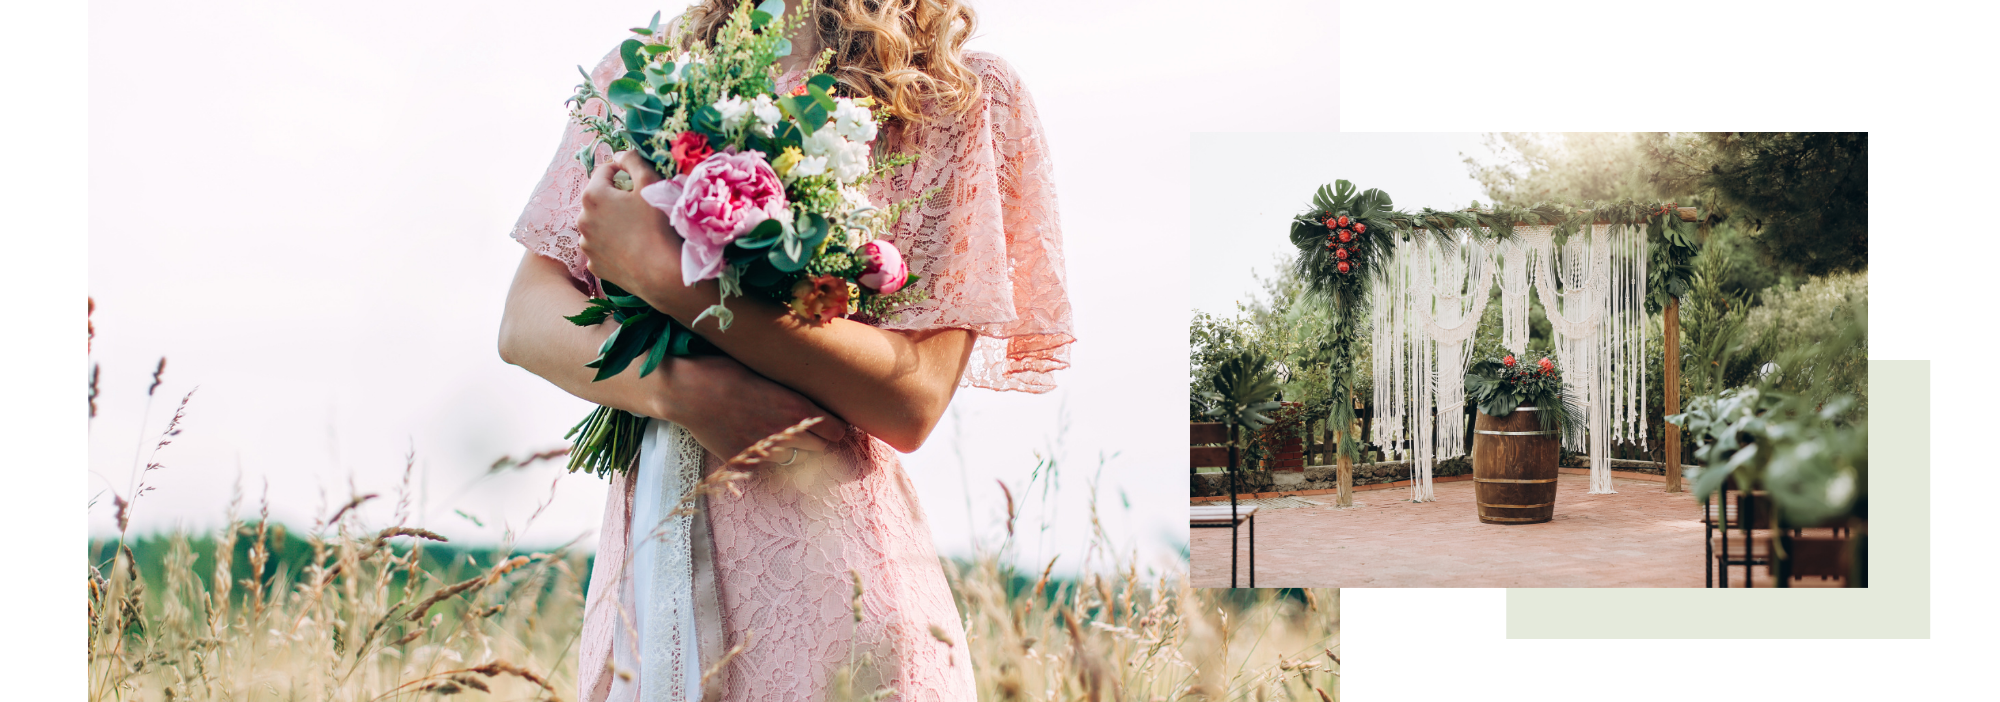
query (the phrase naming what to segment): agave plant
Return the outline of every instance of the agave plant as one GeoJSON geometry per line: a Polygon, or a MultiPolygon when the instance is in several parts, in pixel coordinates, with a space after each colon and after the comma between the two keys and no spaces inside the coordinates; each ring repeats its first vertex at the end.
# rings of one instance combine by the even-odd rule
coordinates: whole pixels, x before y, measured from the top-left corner
{"type": "Polygon", "coordinates": [[[1211,404],[1207,414],[1228,425],[1254,432],[1268,426],[1272,420],[1267,414],[1280,407],[1280,403],[1272,400],[1279,393],[1279,384],[1269,358],[1260,353],[1245,351],[1220,363],[1211,381],[1212,390],[1204,394],[1211,404]]]}

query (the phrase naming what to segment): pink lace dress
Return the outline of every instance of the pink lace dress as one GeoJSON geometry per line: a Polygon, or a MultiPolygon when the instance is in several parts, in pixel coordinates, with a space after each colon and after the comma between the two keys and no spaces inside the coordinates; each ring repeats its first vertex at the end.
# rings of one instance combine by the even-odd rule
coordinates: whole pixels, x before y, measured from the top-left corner
{"type": "MultiPolygon", "coordinates": [[[[894,700],[971,700],[975,695],[964,631],[914,491],[892,448],[857,429],[821,460],[760,472],[742,484],[743,496],[708,500],[696,563],[698,591],[712,581],[711,606],[700,612],[704,664],[731,647],[744,646],[721,677],[702,686],[704,699],[798,702],[827,699],[843,669],[854,671],[859,692],[888,687],[894,700]],[[853,609],[856,579],[861,586],[859,622],[853,609]]],[[[997,56],[972,51],[965,60],[982,77],[982,97],[976,110],[929,124],[884,129],[883,146],[920,157],[875,185],[870,198],[882,203],[941,187],[942,194],[904,214],[892,239],[929,288],[929,300],[904,310],[882,327],[907,330],[958,328],[976,331],[977,342],[960,385],[1031,392],[1052,390],[1051,372],[1067,367],[1067,346],[1073,342],[1051,165],[1035,107],[1012,68],[997,56]]],[[[628,678],[632,629],[620,616],[632,586],[612,587],[631,544],[632,480],[620,476],[611,485],[580,650],[580,698],[597,701],[637,695],[628,678]]],[[[574,225],[587,175],[572,156],[588,139],[573,123],[512,235],[531,250],[563,262],[582,286],[594,284],[577,249],[574,225]]],[[[618,67],[609,57],[591,76],[600,86],[614,77],[618,67]]],[[[642,699],[669,699],[650,690],[642,699]]],[[[705,470],[719,462],[706,455],[705,470]]]]}

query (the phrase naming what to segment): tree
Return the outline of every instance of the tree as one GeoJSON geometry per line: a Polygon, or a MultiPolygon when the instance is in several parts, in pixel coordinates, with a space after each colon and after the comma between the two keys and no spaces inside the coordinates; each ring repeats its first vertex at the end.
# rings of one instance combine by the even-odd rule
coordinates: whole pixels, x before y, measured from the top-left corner
{"type": "Polygon", "coordinates": [[[1648,145],[1660,165],[1655,179],[1662,187],[1713,193],[1734,219],[1746,222],[1764,251],[1791,271],[1813,276],[1867,269],[1867,133],[1704,133],[1697,139],[1671,139],[1648,145]]]}

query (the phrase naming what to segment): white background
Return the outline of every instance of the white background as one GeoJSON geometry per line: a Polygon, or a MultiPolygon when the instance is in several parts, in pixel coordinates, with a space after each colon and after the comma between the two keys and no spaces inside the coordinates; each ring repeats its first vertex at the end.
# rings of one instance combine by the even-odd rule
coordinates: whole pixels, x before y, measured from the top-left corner
{"type": "MultiPolygon", "coordinates": [[[[1503,590],[1348,590],[1344,608],[1345,693],[1352,699],[1688,699],[1729,694],[1854,699],[1982,698],[1996,621],[1986,536],[1991,460],[1978,453],[1994,390],[1982,305],[1996,252],[1982,224],[1992,191],[1990,11],[1967,3],[1809,4],[1735,1],[1613,5],[1578,2],[1429,3],[1347,2],[1341,14],[1273,5],[1014,3],[987,8],[983,46],[1007,54],[1034,88],[1055,145],[1080,335],[1075,368],[1063,377],[1071,414],[1069,476],[1079,475],[1096,449],[1120,450],[1135,501],[1148,481],[1173,498],[1159,524],[1178,519],[1177,432],[1151,450],[1140,417],[1121,433],[1108,406],[1179,420],[1187,280],[1187,131],[1261,130],[1858,129],[1872,131],[1876,245],[1871,248],[1874,358],[1933,360],[1933,639],[1922,641],[1504,641],[1503,590]],[[1499,692],[1489,683],[1533,666],[1537,685],[1499,692]],[[1158,394],[1089,407],[1086,400],[1156,387],[1158,394]],[[1084,292],[1091,273],[1116,283],[1095,301],[1084,292]]],[[[340,356],[365,359],[458,313],[476,322],[427,346],[468,365],[482,360],[513,250],[496,246],[552,148],[571,65],[596,58],[642,6],[569,3],[531,11],[494,3],[403,3],[350,22],[275,31],[243,20],[257,3],[181,5],[178,16],[203,26],[178,33],[144,25],[135,59],[108,64],[86,29],[144,5],[59,3],[14,10],[0,33],[7,99],[0,195],[8,218],[0,341],[6,355],[0,423],[13,494],[0,527],[11,538],[8,627],[0,647],[17,689],[81,696],[81,499],[126,476],[86,483],[82,348],[79,298],[100,295],[106,412],[135,403],[154,357],[171,354],[170,380],[205,385],[197,400],[221,409],[220,375],[241,361],[201,357],[258,348],[254,327],[297,323],[214,308],[231,276],[301,289],[319,267],[352,266],[381,287],[413,283],[398,251],[451,251],[467,307],[440,305],[423,320],[339,341],[340,356]],[[149,191],[189,189],[207,199],[208,226],[129,215],[168,242],[127,241],[142,258],[196,246],[218,229],[273,232],[264,256],[295,267],[190,268],[155,274],[193,295],[179,307],[201,339],[175,338],[142,311],[169,304],[97,267],[109,199],[184,207],[149,191]],[[245,94],[353,100],[388,91],[403,113],[350,120],[295,117],[312,130],[290,134],[245,127],[237,141],[213,142],[216,130],[150,132],[140,152],[109,152],[96,141],[116,129],[142,133],[198,103],[213,124],[252,122],[245,94]],[[374,178],[284,192],[272,160],[288,148],[324,161],[374,164],[374,178]],[[259,86],[261,57],[242,49],[308,33],[325,56],[293,57],[311,80],[259,86]],[[397,204],[420,210],[437,198],[452,204],[405,224],[423,237],[390,238],[320,223],[397,204]],[[391,159],[359,153],[377,137],[436,143],[464,132],[505,135],[471,156],[424,150],[391,159]],[[339,32],[381,32],[415,41],[441,41],[443,21],[493,54],[475,61],[439,50],[402,53],[339,32]],[[485,66],[507,62],[506,80],[469,75],[431,82],[421,66],[485,66]],[[184,80],[166,103],[144,98],[171,80],[184,80]],[[120,284],[134,290],[113,306],[106,295],[120,284]],[[546,50],[561,57],[541,62],[513,58],[546,50]],[[203,169],[202,161],[237,163],[237,171],[203,169]],[[392,250],[359,252],[364,239],[392,250]],[[457,96],[426,95],[441,84],[457,96]]],[[[328,485],[399,460],[424,406],[360,408],[365,392],[290,419],[307,427],[290,462],[245,463],[245,475],[303,472],[328,485]],[[352,440],[376,443],[331,457],[323,429],[331,410],[352,440]]],[[[1019,432],[1021,453],[997,462],[1017,476],[1051,432],[1054,398],[1002,398],[976,416],[1019,432]]],[[[320,292],[299,303],[332,320],[367,319],[377,308],[320,292]]],[[[300,372],[268,389],[322,402],[339,386],[300,372]]],[[[542,423],[492,434],[534,448],[572,414],[555,411],[542,423]]],[[[440,495],[450,433],[418,441],[440,495]]],[[[943,543],[952,497],[949,467],[942,488],[924,487],[943,543]]],[[[234,461],[183,456],[177,465],[233,477],[234,461]]],[[[526,407],[527,382],[478,387],[526,407]]],[[[216,409],[200,432],[235,431],[216,409]]],[[[495,493],[542,491],[549,474],[495,493]]],[[[571,500],[586,481],[570,479],[558,494],[571,500]]],[[[118,434],[108,414],[89,433],[118,434]]],[[[366,14],[364,4],[320,4],[366,14]]],[[[114,447],[129,456],[133,430],[114,447]]]]}

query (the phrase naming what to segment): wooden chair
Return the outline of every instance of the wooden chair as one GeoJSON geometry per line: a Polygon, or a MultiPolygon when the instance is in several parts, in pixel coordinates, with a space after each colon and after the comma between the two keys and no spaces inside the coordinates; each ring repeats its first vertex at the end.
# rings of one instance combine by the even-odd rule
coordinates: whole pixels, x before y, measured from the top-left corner
{"type": "Polygon", "coordinates": [[[1725,485],[1704,502],[1702,519],[1705,530],[1705,586],[1728,588],[1729,566],[1740,565],[1744,567],[1744,587],[1753,587],[1753,568],[1758,565],[1769,567],[1771,563],[1770,508],[1768,495],[1761,491],[1746,495],[1725,485]],[[1730,533],[1733,529],[1739,532],[1733,542],[1730,533]]]}
{"type": "Polygon", "coordinates": [[[1231,559],[1231,587],[1236,588],[1237,562],[1237,537],[1239,525],[1247,525],[1249,534],[1249,587],[1255,588],[1254,571],[1254,517],[1258,509],[1254,506],[1241,506],[1237,505],[1236,468],[1238,459],[1234,429],[1226,429],[1222,423],[1191,423],[1191,472],[1198,468],[1211,467],[1225,468],[1229,485],[1230,503],[1228,507],[1216,506],[1191,506],[1190,528],[1230,528],[1232,548],[1231,559]]]}

